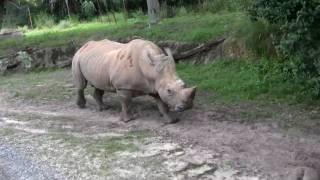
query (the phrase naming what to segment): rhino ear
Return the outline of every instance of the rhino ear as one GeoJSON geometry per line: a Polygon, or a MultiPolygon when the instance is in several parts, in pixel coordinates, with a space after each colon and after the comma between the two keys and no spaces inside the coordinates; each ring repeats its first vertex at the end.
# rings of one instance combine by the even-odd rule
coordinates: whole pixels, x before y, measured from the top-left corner
{"type": "Polygon", "coordinates": [[[194,87],[188,88],[186,88],[186,97],[193,99],[195,98],[197,88],[195,85],[194,87]]]}
{"type": "Polygon", "coordinates": [[[160,73],[163,70],[165,62],[164,64],[163,59],[164,59],[168,58],[163,54],[158,55],[154,55],[148,54],[148,58],[147,58],[149,62],[150,65],[153,66],[154,66],[155,70],[160,73]]]}

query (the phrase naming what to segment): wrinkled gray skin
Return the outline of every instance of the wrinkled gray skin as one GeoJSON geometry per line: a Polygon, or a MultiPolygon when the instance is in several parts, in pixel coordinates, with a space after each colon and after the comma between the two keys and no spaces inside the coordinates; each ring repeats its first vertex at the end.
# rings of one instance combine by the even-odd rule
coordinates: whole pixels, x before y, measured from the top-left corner
{"type": "Polygon", "coordinates": [[[128,114],[128,106],[132,98],[144,95],[149,95],[155,98],[158,106],[159,110],[165,119],[167,123],[174,123],[178,120],[170,117],[168,113],[170,109],[179,112],[192,108],[196,91],[196,87],[187,88],[182,80],[177,76],[174,59],[169,48],[164,52],[156,45],[149,41],[137,39],[125,44],[123,44],[107,40],[97,41],[90,41],[77,51],[73,59],[72,66],[72,71],[74,83],[78,91],[77,105],[81,108],[85,107],[86,101],[84,97],[84,90],[88,83],[95,88],[94,97],[98,104],[100,111],[108,107],[102,102],[102,97],[105,91],[117,93],[121,104],[122,110],[120,117],[121,121],[128,122],[134,118],[128,114]]]}

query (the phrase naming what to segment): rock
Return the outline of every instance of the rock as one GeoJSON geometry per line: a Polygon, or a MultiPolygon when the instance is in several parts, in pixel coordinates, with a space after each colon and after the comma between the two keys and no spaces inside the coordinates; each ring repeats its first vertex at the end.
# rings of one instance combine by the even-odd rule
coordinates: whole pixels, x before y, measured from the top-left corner
{"type": "Polygon", "coordinates": [[[202,157],[198,155],[199,156],[193,156],[186,158],[186,161],[192,164],[197,166],[201,166],[201,165],[205,164],[206,161],[207,160],[202,157]]]}
{"type": "Polygon", "coordinates": [[[175,152],[171,155],[176,156],[181,156],[185,154],[185,152],[183,151],[179,151],[175,152]]]}
{"type": "Polygon", "coordinates": [[[208,173],[211,173],[217,170],[217,167],[215,166],[210,165],[212,166],[210,166],[206,164],[206,165],[201,166],[197,168],[191,169],[188,171],[188,176],[191,177],[198,177],[208,173]]]}
{"type": "Polygon", "coordinates": [[[289,172],[288,180],[320,180],[319,173],[314,169],[307,167],[298,167],[289,172]]]}
{"type": "Polygon", "coordinates": [[[22,64],[22,68],[26,71],[29,71],[32,67],[33,63],[33,59],[27,52],[23,51],[19,51],[17,54],[17,58],[16,56],[17,61],[21,63],[22,64]]]}
{"type": "Polygon", "coordinates": [[[172,179],[174,180],[185,180],[186,178],[186,176],[181,174],[177,175],[177,176],[172,179]]]}
{"type": "Polygon", "coordinates": [[[233,170],[220,169],[222,170],[215,171],[214,176],[215,178],[213,179],[222,180],[235,180],[235,176],[240,172],[233,170]]]}
{"type": "Polygon", "coordinates": [[[167,166],[168,170],[172,172],[179,172],[184,171],[188,168],[189,164],[189,163],[182,161],[168,161],[164,162],[164,165],[167,166]]]}

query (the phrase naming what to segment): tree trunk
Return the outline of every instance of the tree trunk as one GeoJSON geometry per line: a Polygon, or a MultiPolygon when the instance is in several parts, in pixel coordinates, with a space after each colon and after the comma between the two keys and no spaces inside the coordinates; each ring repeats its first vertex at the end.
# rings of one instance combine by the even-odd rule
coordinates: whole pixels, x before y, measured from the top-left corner
{"type": "Polygon", "coordinates": [[[123,8],[125,21],[127,21],[128,17],[128,12],[126,7],[126,3],[125,0],[122,1],[123,5],[123,8]]]}
{"type": "Polygon", "coordinates": [[[67,13],[68,13],[69,20],[71,20],[71,16],[70,13],[68,0],[65,0],[66,5],[67,9],[67,13]]]}
{"type": "Polygon", "coordinates": [[[5,1],[7,0],[2,1],[2,0],[0,2],[0,31],[2,28],[3,20],[5,13],[5,6],[4,8],[5,4],[5,1]]]}
{"type": "Polygon", "coordinates": [[[157,24],[160,20],[160,5],[158,0],[147,0],[148,11],[149,19],[149,23],[152,24],[157,24]]]}
{"type": "Polygon", "coordinates": [[[28,15],[31,29],[33,29],[33,24],[31,14],[29,6],[28,9],[28,15]]]}

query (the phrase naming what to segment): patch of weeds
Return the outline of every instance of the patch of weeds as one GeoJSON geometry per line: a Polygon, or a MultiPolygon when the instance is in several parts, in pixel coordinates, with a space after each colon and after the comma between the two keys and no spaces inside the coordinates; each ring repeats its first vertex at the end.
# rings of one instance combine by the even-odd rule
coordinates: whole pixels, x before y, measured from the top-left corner
{"type": "Polygon", "coordinates": [[[140,140],[144,139],[148,137],[152,137],[153,136],[151,132],[147,130],[134,130],[136,131],[130,131],[129,134],[128,138],[129,137],[134,138],[140,140]]]}
{"type": "Polygon", "coordinates": [[[53,133],[55,134],[52,134],[54,139],[62,139],[67,145],[68,146],[72,147],[80,145],[84,147],[89,152],[93,155],[101,153],[104,154],[112,154],[119,151],[127,151],[132,152],[138,150],[138,147],[133,143],[131,142],[135,139],[134,137],[129,135],[122,137],[103,137],[96,139],[97,138],[83,137],[78,137],[74,136],[71,134],[57,133],[53,133]]]}
{"type": "MultiPolygon", "coordinates": [[[[120,138],[116,138],[112,137],[114,138],[102,138],[94,141],[94,143],[90,144],[88,148],[90,152],[99,152],[103,151],[108,154],[112,154],[119,151],[124,151],[133,152],[138,150],[138,148],[136,145],[129,141],[128,142],[128,137],[120,138]]],[[[131,138],[131,137],[129,138],[130,140],[131,138]]]]}
{"type": "Polygon", "coordinates": [[[8,128],[0,128],[0,136],[7,136],[15,134],[15,130],[8,128]]]}

